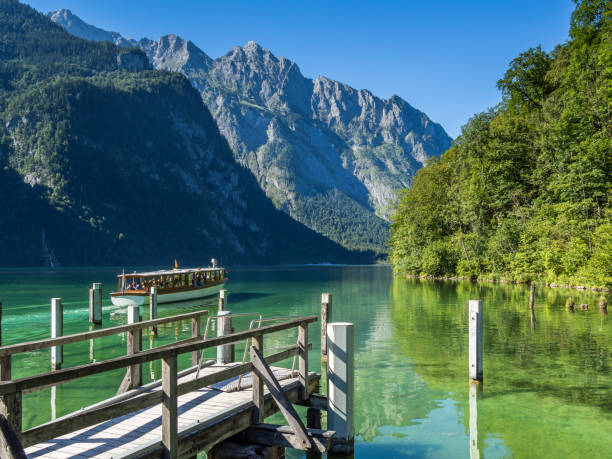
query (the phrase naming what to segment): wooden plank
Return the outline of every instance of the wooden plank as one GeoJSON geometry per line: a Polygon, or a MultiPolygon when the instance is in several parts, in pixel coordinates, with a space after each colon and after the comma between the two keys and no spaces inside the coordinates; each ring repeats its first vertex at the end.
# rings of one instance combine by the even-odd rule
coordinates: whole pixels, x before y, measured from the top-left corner
{"type": "MultiPolygon", "coordinates": [[[[281,386],[274,376],[273,372],[265,361],[258,347],[252,346],[251,351],[251,361],[254,373],[262,379],[270,392],[271,396],[277,404],[281,412],[289,424],[296,436],[298,444],[303,447],[299,449],[310,449],[312,445],[309,439],[304,425],[299,416],[291,404],[284,395],[281,386]]],[[[300,377],[300,385],[302,388],[302,397],[304,388],[300,377]]],[[[303,381],[307,385],[307,375],[303,381]]],[[[252,382],[255,384],[255,377],[252,382]]],[[[263,406],[263,402],[262,404],[258,406],[263,406]]]]}
{"type": "MultiPolygon", "coordinates": [[[[279,446],[303,450],[303,447],[298,438],[290,427],[281,425],[269,424],[265,423],[249,427],[238,435],[239,440],[244,443],[271,446],[279,446]]],[[[326,452],[329,448],[335,432],[324,430],[307,428],[307,434],[312,446],[309,451],[322,452],[326,452]]]]}
{"type": "Polygon", "coordinates": [[[177,358],[174,354],[173,356],[162,359],[162,433],[163,457],[173,459],[178,458],[178,415],[177,400],[178,396],[177,385],[177,358]]]}
{"type": "Polygon", "coordinates": [[[296,404],[309,407],[314,409],[319,410],[327,411],[328,405],[328,398],[324,395],[313,393],[305,400],[297,402],[296,404]]]}
{"type": "Polygon", "coordinates": [[[11,424],[4,415],[0,414],[0,457],[8,459],[26,459],[25,452],[20,442],[18,434],[16,433],[11,424]]]}
{"type": "Polygon", "coordinates": [[[308,367],[308,324],[303,323],[298,326],[298,346],[299,376],[299,380],[302,387],[302,394],[301,399],[303,400],[307,399],[308,391],[307,383],[308,367]]]}
{"type": "Polygon", "coordinates": [[[151,361],[220,345],[243,341],[258,334],[266,334],[292,328],[302,323],[306,324],[317,321],[316,315],[266,326],[256,329],[247,330],[229,335],[214,337],[194,343],[179,344],[168,348],[147,350],[133,356],[123,356],[101,362],[91,363],[60,370],[53,373],[47,373],[5,382],[0,382],[0,395],[31,389],[46,385],[57,384],[84,377],[151,361]]]}
{"type": "MultiPolygon", "coordinates": [[[[253,424],[263,423],[264,419],[263,405],[264,403],[264,384],[261,375],[254,372],[252,379],[252,395],[255,408],[253,415],[253,424]]],[[[257,335],[252,338],[251,348],[250,350],[251,364],[253,364],[254,360],[263,349],[263,335],[257,335]]]]}
{"type": "Polygon", "coordinates": [[[208,310],[203,310],[194,312],[146,321],[143,321],[136,324],[130,324],[73,334],[67,335],[52,339],[45,339],[0,347],[0,357],[8,355],[44,349],[58,345],[66,344],[118,334],[133,330],[146,328],[154,325],[158,325],[191,319],[193,317],[207,315],[208,310]]]}

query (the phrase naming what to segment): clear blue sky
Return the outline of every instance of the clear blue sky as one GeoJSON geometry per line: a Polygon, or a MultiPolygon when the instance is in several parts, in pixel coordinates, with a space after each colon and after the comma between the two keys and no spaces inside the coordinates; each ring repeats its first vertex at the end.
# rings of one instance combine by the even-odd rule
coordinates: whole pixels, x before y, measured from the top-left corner
{"type": "Polygon", "coordinates": [[[157,38],[170,32],[191,40],[213,58],[223,55],[233,47],[254,40],[278,56],[284,56],[296,62],[306,77],[324,75],[360,89],[365,88],[384,98],[397,94],[441,124],[453,138],[469,117],[499,102],[496,82],[503,74],[509,62],[521,52],[539,44],[547,51],[567,40],[569,17],[574,5],[571,0],[405,1],[372,0],[368,1],[291,1],[263,0],[259,1],[135,0],[26,0],[28,4],[43,12],[66,7],[87,22],[107,30],[116,31],[129,38],[157,38]]]}

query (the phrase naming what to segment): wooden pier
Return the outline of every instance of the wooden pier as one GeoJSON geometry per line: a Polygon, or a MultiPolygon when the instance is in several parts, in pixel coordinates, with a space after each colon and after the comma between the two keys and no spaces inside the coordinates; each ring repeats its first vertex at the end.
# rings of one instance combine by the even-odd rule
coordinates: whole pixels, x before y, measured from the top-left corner
{"type": "Polygon", "coordinates": [[[209,313],[203,310],[195,312],[42,340],[0,347],[0,458],[131,457],[181,457],[194,458],[200,451],[208,451],[226,440],[248,442],[258,445],[288,447],[318,452],[327,451],[333,444],[334,432],[305,427],[292,404],[306,405],[318,410],[327,406],[326,398],[318,394],[320,375],[308,371],[308,325],[319,319],[315,316],[263,320],[270,325],[263,326],[260,318],[258,327],[245,330],[214,337],[201,336],[201,319],[209,313]],[[126,368],[126,378],[118,395],[60,418],[26,430],[22,430],[22,395],[85,377],[122,368],[126,368]],[[11,379],[11,360],[13,355],[94,339],[119,333],[129,333],[128,348],[125,356],[39,374],[19,379],[11,379]],[[148,350],[141,350],[142,330],[154,329],[159,324],[192,320],[192,337],[148,350]],[[203,349],[243,342],[251,355],[249,361],[221,363],[199,361],[203,349]],[[297,343],[279,352],[265,355],[264,338],[268,334],[297,328],[297,343]],[[142,386],[137,376],[143,363],[162,361],[162,379],[142,386]],[[279,411],[285,416],[288,426],[264,425],[265,418],[279,411]],[[193,367],[178,372],[177,356],[190,353],[193,367]],[[290,358],[297,358],[297,368],[279,368],[271,365],[290,358]]]}

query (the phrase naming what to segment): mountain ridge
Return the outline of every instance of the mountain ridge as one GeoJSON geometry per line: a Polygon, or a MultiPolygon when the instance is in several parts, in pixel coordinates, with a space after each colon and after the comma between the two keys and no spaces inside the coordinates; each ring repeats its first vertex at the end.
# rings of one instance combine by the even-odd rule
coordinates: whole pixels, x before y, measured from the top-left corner
{"type": "MultiPolygon", "coordinates": [[[[109,36],[120,46],[137,46],[144,51],[154,67],[183,73],[200,93],[239,162],[252,171],[261,187],[276,206],[316,231],[351,248],[372,249],[384,254],[388,233],[389,209],[396,200],[398,191],[410,186],[412,176],[431,157],[438,157],[451,145],[451,140],[442,127],[397,95],[382,100],[367,89],[356,89],[321,75],[313,79],[303,76],[297,64],[289,59],[277,56],[253,41],[233,48],[224,55],[213,59],[189,40],[173,34],[160,37],[157,41],[144,38],[136,42],[116,35],[109,36]],[[369,221],[371,226],[355,227],[356,221],[369,221]],[[347,241],[342,231],[352,233],[352,241],[347,241]],[[321,196],[335,196],[334,200],[327,202],[321,196]],[[375,234],[376,242],[371,242],[369,233],[375,234]],[[331,211],[338,222],[328,219],[331,211]],[[362,215],[356,219],[356,211],[362,215]]],[[[85,34],[81,29],[72,27],[65,15],[56,15],[57,22],[73,34],[85,34]]]]}

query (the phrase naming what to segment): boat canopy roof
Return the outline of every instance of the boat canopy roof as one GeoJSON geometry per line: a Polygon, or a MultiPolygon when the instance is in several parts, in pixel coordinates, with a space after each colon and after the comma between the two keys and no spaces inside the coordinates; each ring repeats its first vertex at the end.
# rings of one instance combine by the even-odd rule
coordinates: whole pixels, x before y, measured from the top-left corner
{"type": "Polygon", "coordinates": [[[124,276],[126,277],[152,277],[166,275],[172,275],[189,273],[206,272],[225,270],[225,268],[221,267],[211,268],[213,267],[207,267],[205,268],[182,268],[178,269],[162,270],[146,272],[137,273],[137,272],[130,273],[120,274],[116,277],[120,278],[124,276]]]}

